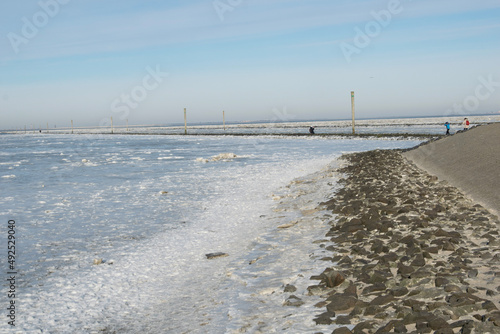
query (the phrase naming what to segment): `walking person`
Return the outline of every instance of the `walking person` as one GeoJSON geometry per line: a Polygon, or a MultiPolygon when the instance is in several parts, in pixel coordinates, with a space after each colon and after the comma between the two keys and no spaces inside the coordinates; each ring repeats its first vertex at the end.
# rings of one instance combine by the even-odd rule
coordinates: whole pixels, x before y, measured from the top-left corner
{"type": "Polygon", "coordinates": [[[449,122],[447,122],[445,123],[446,131],[446,135],[450,135],[450,129],[451,127],[449,122]]]}

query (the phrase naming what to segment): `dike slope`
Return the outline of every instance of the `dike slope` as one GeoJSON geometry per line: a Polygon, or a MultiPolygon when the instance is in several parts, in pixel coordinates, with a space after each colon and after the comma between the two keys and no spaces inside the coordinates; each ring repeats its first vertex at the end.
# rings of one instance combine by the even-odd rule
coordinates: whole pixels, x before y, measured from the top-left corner
{"type": "Polygon", "coordinates": [[[460,189],[466,195],[482,205],[498,216],[500,212],[500,123],[494,123],[473,128],[467,131],[458,133],[440,140],[428,143],[402,154],[420,168],[460,189]]]}

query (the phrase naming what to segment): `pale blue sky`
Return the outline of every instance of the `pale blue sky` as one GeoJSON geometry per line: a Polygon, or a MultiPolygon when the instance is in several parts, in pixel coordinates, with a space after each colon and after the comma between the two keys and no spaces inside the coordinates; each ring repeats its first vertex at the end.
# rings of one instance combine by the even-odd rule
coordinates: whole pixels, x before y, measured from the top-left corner
{"type": "Polygon", "coordinates": [[[496,0],[266,0],[194,0],[172,1],[146,0],[24,0],[19,2],[3,1],[0,7],[0,128],[43,127],[68,126],[73,118],[75,125],[98,125],[113,116],[115,124],[161,124],[183,121],[183,108],[187,108],[189,122],[221,121],[223,109],[229,121],[272,119],[345,119],[350,117],[350,91],[355,90],[357,117],[364,118],[486,113],[500,111],[500,2],[496,0]]]}

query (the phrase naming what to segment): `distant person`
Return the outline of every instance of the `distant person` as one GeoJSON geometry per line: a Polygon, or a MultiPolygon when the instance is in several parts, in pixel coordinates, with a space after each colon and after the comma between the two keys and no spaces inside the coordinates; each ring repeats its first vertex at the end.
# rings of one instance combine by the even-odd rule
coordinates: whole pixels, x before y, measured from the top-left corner
{"type": "Polygon", "coordinates": [[[468,119],[469,118],[464,118],[464,120],[462,124],[463,124],[464,131],[468,130],[469,129],[470,123],[468,119]]]}
{"type": "Polygon", "coordinates": [[[446,128],[446,135],[450,135],[450,129],[451,127],[449,122],[447,122],[444,124],[446,128]]]}
{"type": "Polygon", "coordinates": [[[311,134],[315,134],[314,130],[315,128],[311,126],[309,129],[309,133],[311,134]]]}

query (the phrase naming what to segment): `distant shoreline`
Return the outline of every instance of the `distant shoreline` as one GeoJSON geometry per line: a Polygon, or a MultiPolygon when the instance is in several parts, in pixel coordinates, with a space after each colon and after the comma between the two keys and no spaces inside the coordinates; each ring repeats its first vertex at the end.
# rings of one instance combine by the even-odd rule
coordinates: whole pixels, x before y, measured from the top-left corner
{"type": "MultiPolygon", "coordinates": [[[[327,127],[336,128],[346,128],[352,126],[352,120],[286,120],[248,121],[227,121],[224,126],[223,122],[200,122],[196,123],[190,122],[188,117],[187,129],[225,129],[243,128],[247,129],[256,128],[293,128],[314,126],[318,128],[323,128],[327,127]]],[[[454,125],[460,125],[464,117],[468,117],[472,124],[478,124],[494,122],[500,122],[500,114],[488,114],[486,115],[467,115],[412,117],[390,118],[361,118],[355,120],[355,127],[366,127],[371,126],[376,127],[392,125],[411,126],[440,125],[447,121],[454,125]]],[[[173,130],[178,129],[184,129],[184,123],[148,124],[132,124],[126,125],[123,119],[113,125],[113,129],[136,129],[140,128],[169,129],[173,130]]],[[[71,130],[70,121],[68,121],[66,126],[53,127],[31,126],[26,125],[26,128],[10,129],[6,129],[0,130],[0,133],[26,132],[30,132],[42,130],[42,132],[64,131],[71,130]]],[[[95,125],[78,126],[76,121],[73,130],[97,130],[95,129],[106,130],[111,129],[111,121],[106,117],[107,124],[103,126],[95,125]]]]}
{"type": "MultiPolygon", "coordinates": [[[[277,138],[282,137],[315,138],[319,137],[326,138],[344,139],[349,138],[378,139],[388,138],[401,139],[435,139],[443,137],[445,135],[433,134],[422,134],[400,133],[380,133],[378,134],[362,133],[351,134],[347,133],[336,133],[316,134],[312,135],[307,133],[231,133],[224,134],[216,133],[197,133],[184,135],[180,133],[135,133],[131,132],[125,133],[102,133],[80,132],[72,134],[65,132],[53,133],[47,132],[42,132],[34,135],[76,135],[80,136],[84,135],[97,137],[98,136],[171,136],[202,137],[206,136],[215,137],[267,137],[277,138]]],[[[31,132],[26,135],[33,135],[31,132]]]]}

